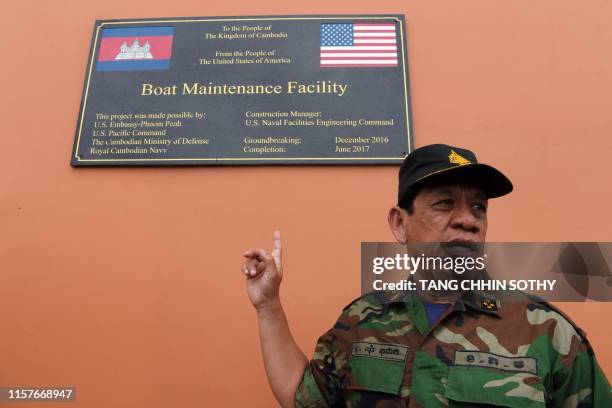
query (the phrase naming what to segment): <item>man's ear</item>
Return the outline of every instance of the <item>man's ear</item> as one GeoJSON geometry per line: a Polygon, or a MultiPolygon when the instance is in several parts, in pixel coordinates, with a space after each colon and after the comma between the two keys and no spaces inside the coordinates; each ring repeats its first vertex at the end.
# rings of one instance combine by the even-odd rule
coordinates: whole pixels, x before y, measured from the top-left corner
{"type": "Polygon", "coordinates": [[[406,243],[407,232],[406,225],[407,223],[405,222],[408,215],[407,211],[403,209],[398,206],[394,206],[389,210],[388,217],[388,223],[391,230],[397,241],[402,244],[406,243]]]}

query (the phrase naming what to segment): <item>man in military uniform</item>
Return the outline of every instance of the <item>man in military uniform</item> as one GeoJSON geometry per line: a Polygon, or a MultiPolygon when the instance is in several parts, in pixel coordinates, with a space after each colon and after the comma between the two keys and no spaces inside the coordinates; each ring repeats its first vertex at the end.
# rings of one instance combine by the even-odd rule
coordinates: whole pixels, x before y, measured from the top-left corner
{"type": "MultiPolygon", "coordinates": [[[[282,407],[459,407],[480,406],[536,407],[612,407],[609,383],[600,368],[584,333],[563,314],[548,304],[533,298],[507,303],[491,295],[478,292],[426,293],[400,292],[385,296],[374,292],[361,297],[345,308],[333,328],[319,338],[312,360],[308,361],[293,339],[279,299],[279,288],[282,277],[280,232],[274,232],[272,253],[257,248],[244,253],[246,260],[243,271],[247,278],[247,292],[257,311],[264,362],[271,388],[282,407]]],[[[399,243],[430,242],[460,243],[485,242],[488,200],[512,192],[512,184],[502,173],[490,166],[478,163],[472,151],[444,145],[431,145],[414,150],[405,160],[399,171],[398,205],[390,209],[388,219],[391,230],[399,243]]]]}

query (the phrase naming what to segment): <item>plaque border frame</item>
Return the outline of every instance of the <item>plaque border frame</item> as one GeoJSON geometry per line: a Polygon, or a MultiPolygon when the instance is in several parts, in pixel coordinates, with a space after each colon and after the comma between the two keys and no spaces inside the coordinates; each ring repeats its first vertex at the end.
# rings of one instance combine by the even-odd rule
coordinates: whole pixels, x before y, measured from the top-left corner
{"type": "Polygon", "coordinates": [[[409,81],[407,70],[407,45],[405,41],[405,15],[401,14],[393,15],[296,15],[228,17],[181,17],[146,19],[126,19],[96,20],[94,24],[94,34],[91,41],[89,58],[80,106],[76,132],[71,159],[71,166],[75,167],[88,166],[147,166],[232,165],[328,165],[341,164],[345,165],[382,164],[400,164],[413,148],[413,130],[409,81]],[[89,159],[83,159],[78,154],[81,138],[84,117],[87,105],[87,99],[91,82],[100,31],[107,26],[131,24],[159,24],[177,22],[225,22],[248,21],[287,20],[342,20],[355,18],[376,20],[393,19],[399,23],[400,41],[404,90],[404,109],[407,127],[407,150],[402,157],[303,157],[227,158],[220,157],[210,158],[155,158],[89,159]]]}

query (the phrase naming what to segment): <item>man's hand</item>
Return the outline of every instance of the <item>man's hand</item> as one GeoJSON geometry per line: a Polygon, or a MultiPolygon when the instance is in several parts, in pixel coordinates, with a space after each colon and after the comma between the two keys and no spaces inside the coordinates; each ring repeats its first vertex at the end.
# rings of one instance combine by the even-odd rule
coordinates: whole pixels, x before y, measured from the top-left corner
{"type": "Polygon", "coordinates": [[[246,251],[243,255],[246,259],[245,263],[242,270],[247,278],[247,291],[252,304],[258,309],[268,306],[278,304],[279,298],[279,289],[282,278],[281,247],[281,237],[279,231],[275,231],[273,237],[273,244],[271,254],[267,254],[265,250],[261,249],[253,249],[246,251]]]}
{"type": "Polygon", "coordinates": [[[273,245],[271,253],[267,254],[264,249],[253,249],[246,251],[243,255],[246,259],[242,271],[247,278],[247,291],[250,299],[257,310],[261,345],[266,373],[273,392],[277,400],[283,408],[295,408],[295,394],[302,380],[304,372],[308,364],[307,358],[297,345],[291,334],[279,297],[279,289],[282,278],[281,249],[281,237],[279,231],[275,231],[273,237],[273,245]]]}

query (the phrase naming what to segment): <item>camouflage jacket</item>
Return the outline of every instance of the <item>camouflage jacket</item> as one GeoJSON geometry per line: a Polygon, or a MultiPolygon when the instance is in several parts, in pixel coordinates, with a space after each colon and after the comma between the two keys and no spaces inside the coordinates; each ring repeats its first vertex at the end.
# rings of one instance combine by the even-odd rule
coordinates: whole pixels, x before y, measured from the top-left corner
{"type": "Polygon", "coordinates": [[[536,408],[547,407],[612,407],[612,398],[608,381],[599,366],[583,332],[559,311],[545,302],[525,297],[524,301],[503,302],[497,297],[476,292],[468,292],[444,312],[431,328],[423,303],[418,296],[411,294],[397,294],[389,296],[373,293],[363,296],[347,306],[332,329],[319,338],[313,358],[307,368],[296,394],[296,407],[412,407],[469,407],[498,406],[536,408]]]}

